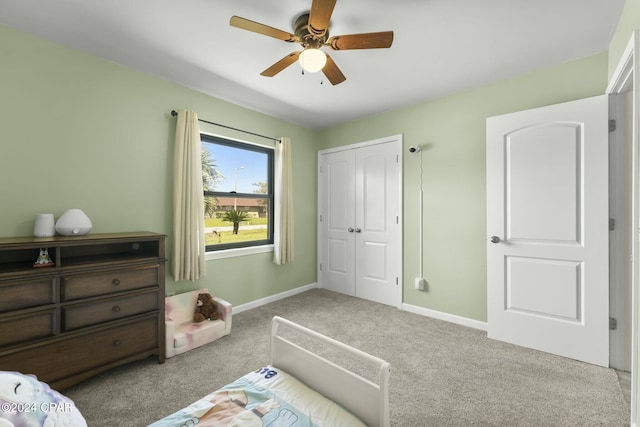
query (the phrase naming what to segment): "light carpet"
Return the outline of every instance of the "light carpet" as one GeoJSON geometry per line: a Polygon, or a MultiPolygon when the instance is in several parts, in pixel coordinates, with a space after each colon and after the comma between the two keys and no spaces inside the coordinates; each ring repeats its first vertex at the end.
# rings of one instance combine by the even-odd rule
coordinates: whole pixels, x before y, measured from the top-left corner
{"type": "Polygon", "coordinates": [[[316,289],[234,315],[231,335],[207,345],[169,359],[162,365],[152,358],[111,370],[64,391],[75,402],[91,426],[144,426],[185,406],[240,376],[269,362],[269,323],[272,316],[279,315],[386,360],[392,364],[390,388],[391,425],[405,427],[489,426],[582,427],[597,426],[616,427],[629,425],[630,409],[624,398],[615,371],[580,362],[488,339],[485,332],[402,311],[395,308],[319,289],[316,289]]]}

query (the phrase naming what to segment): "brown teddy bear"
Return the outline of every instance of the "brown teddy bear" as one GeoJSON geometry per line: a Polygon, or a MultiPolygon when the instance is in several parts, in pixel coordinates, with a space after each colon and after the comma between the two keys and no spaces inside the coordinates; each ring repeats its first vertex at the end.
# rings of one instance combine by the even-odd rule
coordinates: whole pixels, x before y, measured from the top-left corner
{"type": "Polygon", "coordinates": [[[207,319],[213,320],[217,320],[219,317],[218,310],[218,306],[211,295],[207,293],[200,293],[197,298],[195,311],[194,316],[194,322],[201,322],[207,319]]]}

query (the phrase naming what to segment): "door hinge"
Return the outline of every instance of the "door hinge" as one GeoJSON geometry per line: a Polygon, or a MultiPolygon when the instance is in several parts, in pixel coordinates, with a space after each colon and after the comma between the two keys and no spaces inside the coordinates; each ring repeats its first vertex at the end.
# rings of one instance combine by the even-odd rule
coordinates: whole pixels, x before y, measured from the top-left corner
{"type": "Polygon", "coordinates": [[[322,222],[323,221],[322,214],[320,214],[319,217],[319,222],[322,222]]]}
{"type": "Polygon", "coordinates": [[[609,230],[611,231],[615,230],[616,220],[614,218],[610,218],[609,221],[609,230]]]}
{"type": "Polygon", "coordinates": [[[319,172],[322,173],[323,173],[323,167],[321,166],[319,166],[319,172]]]}
{"type": "Polygon", "coordinates": [[[610,119],[608,123],[608,128],[609,132],[612,132],[616,130],[616,120],[614,119],[610,119]]]}
{"type": "Polygon", "coordinates": [[[319,270],[322,271],[322,267],[323,267],[321,262],[319,265],[319,270]]]}
{"type": "Polygon", "coordinates": [[[609,329],[612,330],[616,330],[617,328],[617,319],[612,317],[610,317],[609,320],[609,329]]]}
{"type": "Polygon", "coordinates": [[[399,279],[400,278],[396,277],[396,285],[399,285],[399,279]]]}

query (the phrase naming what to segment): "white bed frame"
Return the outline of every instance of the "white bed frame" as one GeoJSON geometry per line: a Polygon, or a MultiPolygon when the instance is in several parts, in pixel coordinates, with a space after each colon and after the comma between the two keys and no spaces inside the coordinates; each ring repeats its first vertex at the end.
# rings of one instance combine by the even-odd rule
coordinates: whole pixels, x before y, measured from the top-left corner
{"type": "Polygon", "coordinates": [[[271,324],[271,365],[291,374],[311,388],[338,403],[362,420],[368,427],[386,427],[390,426],[389,409],[389,391],[390,363],[285,319],[275,316],[271,324]],[[304,348],[279,334],[282,325],[300,333],[316,342],[342,352],[375,369],[377,373],[377,384],[304,348]]]}

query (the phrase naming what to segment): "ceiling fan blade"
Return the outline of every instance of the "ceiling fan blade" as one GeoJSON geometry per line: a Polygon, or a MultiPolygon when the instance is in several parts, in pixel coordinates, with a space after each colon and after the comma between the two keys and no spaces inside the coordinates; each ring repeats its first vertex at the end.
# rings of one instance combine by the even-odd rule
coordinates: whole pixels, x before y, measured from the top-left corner
{"type": "Polygon", "coordinates": [[[391,47],[393,41],[394,35],[393,31],[384,31],[386,32],[367,33],[337,36],[332,37],[325,43],[335,50],[366,49],[383,48],[387,48],[391,47]]]}
{"type": "Polygon", "coordinates": [[[338,67],[329,55],[327,55],[327,61],[322,71],[325,75],[332,85],[336,85],[345,81],[346,78],[338,67]]]}
{"type": "Polygon", "coordinates": [[[318,36],[324,35],[328,29],[332,13],[336,3],[336,0],[313,0],[312,3],[309,15],[308,26],[311,33],[318,36]]]}
{"type": "Polygon", "coordinates": [[[298,41],[297,36],[287,32],[237,16],[231,16],[230,23],[231,26],[268,36],[288,42],[293,42],[298,41]]]}
{"type": "Polygon", "coordinates": [[[280,60],[268,68],[264,70],[261,74],[263,76],[270,77],[274,76],[292,64],[298,59],[301,52],[297,51],[291,53],[280,60]]]}

